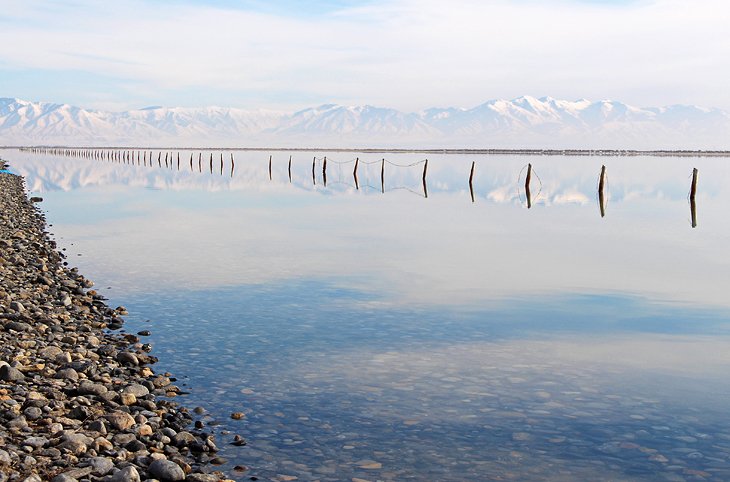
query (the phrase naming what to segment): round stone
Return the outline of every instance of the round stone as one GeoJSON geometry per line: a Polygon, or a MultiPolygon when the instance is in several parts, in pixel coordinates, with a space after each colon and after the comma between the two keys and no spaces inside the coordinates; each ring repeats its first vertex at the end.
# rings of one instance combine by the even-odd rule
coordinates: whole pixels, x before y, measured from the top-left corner
{"type": "Polygon", "coordinates": [[[156,460],[151,463],[148,469],[150,475],[157,478],[162,481],[169,482],[181,481],[185,479],[185,474],[181,467],[172,461],[166,460],[156,460]]]}

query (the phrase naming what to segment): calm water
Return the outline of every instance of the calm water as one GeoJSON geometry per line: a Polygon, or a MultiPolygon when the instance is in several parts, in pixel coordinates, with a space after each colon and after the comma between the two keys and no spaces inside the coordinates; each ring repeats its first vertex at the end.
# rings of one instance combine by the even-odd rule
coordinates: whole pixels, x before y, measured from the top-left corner
{"type": "Polygon", "coordinates": [[[229,473],[239,480],[408,480],[730,480],[730,266],[729,247],[730,165],[726,159],[694,158],[505,157],[430,155],[424,192],[422,155],[386,155],[383,185],[381,155],[321,152],[328,158],[326,187],[319,158],[312,178],[312,154],[292,152],[292,182],[288,176],[289,153],[273,153],[271,181],[268,152],[236,152],[233,173],[227,151],[220,171],[220,152],[204,152],[199,169],[196,150],[192,170],[185,150],[180,164],[145,166],[5,151],[0,153],[43,199],[52,231],[70,259],[116,305],[128,307],[128,332],[150,329],[159,370],[171,370],[190,393],[182,402],[210,410],[203,420],[216,432],[229,473]],[[688,194],[693,166],[700,173],[694,229],[688,194]],[[597,188],[602,163],[608,167],[604,218],[599,210],[597,188]],[[532,164],[531,209],[527,209],[524,182],[528,163],[532,164]],[[245,448],[229,445],[235,433],[249,440],[245,448]],[[472,160],[475,164],[472,199],[468,182],[472,160]],[[351,174],[358,156],[358,190],[351,174]],[[230,420],[233,411],[245,412],[245,420],[230,420]],[[247,465],[249,471],[233,472],[234,465],[247,465]]]}

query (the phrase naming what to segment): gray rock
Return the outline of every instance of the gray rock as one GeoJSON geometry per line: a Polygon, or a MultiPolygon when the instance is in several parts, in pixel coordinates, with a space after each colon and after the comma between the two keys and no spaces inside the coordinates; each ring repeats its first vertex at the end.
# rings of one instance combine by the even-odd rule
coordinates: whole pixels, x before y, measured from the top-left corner
{"type": "Polygon", "coordinates": [[[104,457],[91,457],[88,461],[94,475],[100,476],[104,476],[111,472],[114,467],[114,465],[111,459],[104,457]]]}
{"type": "Polygon", "coordinates": [[[110,424],[114,427],[119,430],[125,430],[129,428],[134,425],[135,421],[133,417],[129,414],[125,412],[121,411],[116,411],[106,416],[106,417],[110,424]]]}
{"type": "Polygon", "coordinates": [[[41,357],[48,359],[54,359],[58,355],[62,354],[63,350],[57,346],[51,345],[52,346],[47,346],[43,348],[38,352],[41,357]]]}
{"type": "Polygon", "coordinates": [[[32,447],[36,449],[44,447],[45,445],[49,443],[48,439],[44,437],[29,437],[24,440],[23,444],[32,447]]]}
{"type": "Polygon", "coordinates": [[[26,332],[31,330],[31,326],[27,323],[12,321],[6,325],[6,329],[21,332],[26,332]]]}
{"type": "Polygon", "coordinates": [[[81,468],[77,468],[68,470],[63,474],[74,479],[79,479],[86,478],[92,471],[91,467],[85,467],[81,468]]]}
{"type": "Polygon", "coordinates": [[[84,380],[86,381],[81,382],[78,389],[78,392],[83,395],[90,395],[101,396],[109,390],[104,386],[104,385],[88,381],[84,380]]]}
{"type": "Polygon", "coordinates": [[[4,464],[9,465],[11,462],[11,458],[8,452],[4,450],[0,449],[0,464],[4,464]]]}
{"type": "Polygon", "coordinates": [[[124,364],[133,365],[139,365],[139,361],[136,355],[130,352],[126,351],[121,351],[123,352],[118,353],[116,357],[117,361],[124,364]]]}
{"type": "Polygon", "coordinates": [[[62,442],[56,447],[60,450],[65,450],[77,455],[79,455],[87,452],[88,448],[93,442],[91,438],[79,433],[67,433],[61,437],[62,442]]]}
{"type": "Polygon", "coordinates": [[[113,442],[118,445],[125,445],[135,440],[136,440],[136,436],[134,434],[128,433],[120,433],[113,436],[113,442]]]}
{"type": "Polygon", "coordinates": [[[185,480],[185,474],[181,467],[174,462],[167,460],[156,460],[150,464],[148,471],[150,475],[159,479],[162,481],[169,482],[181,481],[185,480]]]}
{"type": "Polygon", "coordinates": [[[24,479],[23,478],[23,482],[43,482],[43,480],[37,474],[33,474],[28,477],[24,479]]]}
{"type": "Polygon", "coordinates": [[[173,441],[177,447],[187,446],[195,441],[195,437],[190,433],[186,431],[181,431],[172,437],[173,441]]]}
{"type": "Polygon", "coordinates": [[[51,482],[78,482],[78,479],[77,479],[66,474],[59,474],[53,478],[51,482]]]}
{"type": "Polygon", "coordinates": [[[76,433],[68,431],[61,437],[61,441],[68,442],[78,442],[83,444],[89,446],[93,443],[93,439],[81,433],[76,433]]]}
{"type": "Polygon", "coordinates": [[[125,387],[122,391],[122,393],[128,393],[133,395],[137,398],[143,397],[149,394],[148,388],[140,384],[132,384],[125,387]]]}
{"type": "Polygon", "coordinates": [[[27,407],[23,412],[27,420],[36,420],[42,417],[43,413],[41,409],[37,407],[27,407]]]}
{"type": "Polygon", "coordinates": [[[55,378],[69,380],[74,381],[78,381],[79,377],[77,371],[72,368],[66,368],[64,369],[58,370],[56,374],[55,373],[55,378]]]}
{"type": "Polygon", "coordinates": [[[25,311],[25,308],[23,304],[17,301],[12,301],[10,304],[10,308],[15,311],[20,313],[25,311]]]}
{"type": "Polygon", "coordinates": [[[3,365],[5,366],[0,367],[0,380],[7,381],[12,381],[14,382],[19,381],[23,381],[25,378],[24,374],[17,369],[8,365],[3,365]]]}
{"type": "Polygon", "coordinates": [[[88,430],[100,433],[101,434],[106,436],[107,432],[106,426],[103,420],[95,420],[88,425],[88,430]]]}
{"type": "Polygon", "coordinates": [[[111,478],[111,482],[141,482],[140,476],[136,468],[132,466],[128,466],[115,473],[111,478]]]}

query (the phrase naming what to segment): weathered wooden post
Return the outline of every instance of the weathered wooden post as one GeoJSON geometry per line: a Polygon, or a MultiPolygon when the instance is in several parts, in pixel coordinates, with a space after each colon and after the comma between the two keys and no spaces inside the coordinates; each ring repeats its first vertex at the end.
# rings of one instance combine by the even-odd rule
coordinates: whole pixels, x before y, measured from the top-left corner
{"type": "Polygon", "coordinates": [[[272,155],[270,155],[268,166],[268,169],[270,181],[272,180],[272,155]]]}
{"type": "Polygon", "coordinates": [[[473,203],[475,202],[475,198],[473,188],[473,178],[475,167],[475,161],[473,161],[471,167],[469,179],[469,184],[471,199],[473,203]]]}
{"type": "Polygon", "coordinates": [[[162,168],[161,167],[161,153],[162,152],[158,153],[158,167],[162,168]]]}
{"type": "Polygon", "coordinates": [[[691,222],[692,229],[697,227],[696,202],[696,197],[698,174],[698,169],[694,167],[692,177],[692,181],[690,193],[691,222]]]}
{"type": "Polygon", "coordinates": [[[223,154],[221,151],[220,158],[220,174],[222,177],[224,164],[223,158],[223,154]]]}
{"type": "Polygon", "coordinates": [[[384,173],[385,159],[383,158],[381,162],[381,193],[385,194],[384,193],[384,173]]]}
{"type": "Polygon", "coordinates": [[[212,175],[213,156],[211,151],[209,162],[210,175],[211,173],[212,175]]]}
{"type": "Polygon", "coordinates": [[[531,207],[531,196],[530,187],[531,175],[532,167],[530,163],[528,163],[526,178],[525,183],[525,189],[527,204],[528,209],[532,208],[531,207]]]}
{"type": "Polygon", "coordinates": [[[359,184],[358,180],[357,173],[359,162],[359,158],[356,158],[355,167],[354,165],[353,175],[357,191],[358,189],[359,191],[359,184]]]}
{"type": "Polygon", "coordinates": [[[317,156],[313,157],[312,171],[313,185],[316,185],[315,164],[316,166],[316,157],[317,156]]]}
{"type": "Polygon", "coordinates": [[[289,181],[291,184],[292,180],[291,167],[292,160],[292,156],[290,155],[288,163],[288,173],[289,181]]]}
{"type": "Polygon", "coordinates": [[[606,169],[605,165],[602,165],[599,180],[598,192],[599,198],[599,206],[601,217],[605,217],[605,187],[606,169]]]}
{"type": "Polygon", "coordinates": [[[326,170],[327,163],[327,160],[326,155],[323,159],[323,168],[322,172],[323,178],[323,184],[326,188],[327,183],[326,170]]]}

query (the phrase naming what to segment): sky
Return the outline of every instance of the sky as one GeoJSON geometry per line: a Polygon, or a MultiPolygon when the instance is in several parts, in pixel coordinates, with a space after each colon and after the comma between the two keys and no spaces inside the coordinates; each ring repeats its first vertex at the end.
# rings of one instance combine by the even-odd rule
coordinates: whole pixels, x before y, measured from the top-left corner
{"type": "Polygon", "coordinates": [[[0,97],[16,97],[33,101],[63,102],[88,108],[118,111],[154,105],[196,107],[213,105],[254,109],[291,110],[327,103],[385,106],[410,112],[436,106],[472,107],[491,99],[509,99],[525,95],[566,99],[612,99],[639,106],[693,104],[730,110],[730,64],[729,3],[725,0],[446,0],[335,0],[307,1],[221,0],[211,1],[177,0],[100,2],[88,0],[0,0],[0,97]]]}

